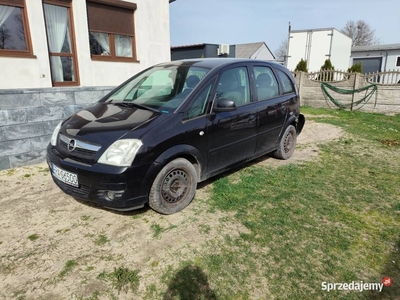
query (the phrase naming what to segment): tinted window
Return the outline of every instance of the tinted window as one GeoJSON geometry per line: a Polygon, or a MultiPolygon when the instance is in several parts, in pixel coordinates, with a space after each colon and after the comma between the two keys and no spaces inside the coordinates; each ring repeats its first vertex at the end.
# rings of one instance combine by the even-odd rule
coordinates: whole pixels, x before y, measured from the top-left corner
{"type": "Polygon", "coordinates": [[[278,77],[279,77],[282,83],[283,89],[283,93],[286,94],[294,92],[294,88],[291,80],[288,76],[288,75],[283,72],[279,70],[277,70],[278,77]]]}
{"type": "Polygon", "coordinates": [[[123,101],[130,102],[158,109],[164,112],[170,112],[174,110],[183,103],[187,96],[200,81],[211,69],[196,67],[174,65],[169,66],[154,67],[136,76],[119,88],[112,94],[108,97],[107,101],[123,101]]]}
{"type": "Polygon", "coordinates": [[[230,69],[222,73],[219,80],[218,84],[217,93],[217,99],[224,99],[231,100],[235,102],[236,106],[240,106],[249,103],[250,101],[249,81],[247,69],[246,67],[239,67],[237,68],[230,69]]]}
{"type": "Polygon", "coordinates": [[[196,97],[186,112],[185,111],[184,120],[186,120],[191,119],[196,117],[205,114],[207,106],[207,102],[211,92],[213,84],[215,80],[214,80],[201,90],[201,91],[196,97]]]}
{"type": "Polygon", "coordinates": [[[269,67],[255,67],[253,68],[254,72],[254,75],[256,79],[256,83],[258,99],[259,101],[269,99],[278,96],[279,92],[278,85],[276,78],[272,71],[269,67]]]}

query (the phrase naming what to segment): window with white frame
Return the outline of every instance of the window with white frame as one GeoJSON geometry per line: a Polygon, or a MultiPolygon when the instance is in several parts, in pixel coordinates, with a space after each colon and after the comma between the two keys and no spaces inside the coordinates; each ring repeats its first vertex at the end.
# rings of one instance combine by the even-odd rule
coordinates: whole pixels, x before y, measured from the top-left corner
{"type": "Polygon", "coordinates": [[[29,33],[29,28],[25,8],[25,0],[6,0],[8,1],[0,0],[0,56],[33,57],[29,33]]]}
{"type": "Polygon", "coordinates": [[[93,60],[120,61],[136,61],[134,22],[134,12],[136,9],[136,4],[124,1],[108,0],[87,0],[87,9],[89,29],[89,38],[91,55],[93,60]]]}

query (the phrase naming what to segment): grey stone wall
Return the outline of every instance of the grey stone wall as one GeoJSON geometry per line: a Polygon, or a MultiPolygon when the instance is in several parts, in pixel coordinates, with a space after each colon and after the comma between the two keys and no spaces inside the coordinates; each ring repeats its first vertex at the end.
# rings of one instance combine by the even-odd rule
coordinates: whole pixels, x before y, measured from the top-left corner
{"type": "Polygon", "coordinates": [[[0,170],[12,168],[20,166],[42,162],[45,160],[46,152],[46,148],[50,140],[53,130],[60,121],[79,110],[95,102],[109,92],[114,87],[77,87],[75,88],[57,88],[37,89],[15,90],[0,90],[0,170]]]}
{"type": "MultiPolygon", "coordinates": [[[[377,84],[377,93],[372,95],[369,101],[360,109],[361,111],[391,114],[400,114],[400,84],[386,85],[377,84]]],[[[315,107],[337,108],[324,93],[321,87],[321,82],[315,81],[308,78],[307,73],[299,72],[294,73],[299,91],[302,105],[307,105],[315,107]]],[[[335,82],[328,82],[334,86],[343,89],[351,90],[370,85],[361,74],[351,74],[347,80],[335,82]]],[[[342,103],[350,103],[361,99],[365,96],[365,92],[358,93],[354,94],[354,100],[352,95],[345,95],[332,92],[331,95],[342,103]]],[[[355,107],[356,110],[359,107],[355,107]]]]}

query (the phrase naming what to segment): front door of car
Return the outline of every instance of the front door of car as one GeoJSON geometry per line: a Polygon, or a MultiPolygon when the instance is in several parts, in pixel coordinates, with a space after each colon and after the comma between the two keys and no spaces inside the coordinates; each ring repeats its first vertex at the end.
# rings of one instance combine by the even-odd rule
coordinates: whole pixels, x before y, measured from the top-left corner
{"type": "Polygon", "coordinates": [[[254,77],[256,82],[256,92],[258,100],[258,112],[257,116],[258,130],[258,134],[255,153],[258,154],[266,153],[272,150],[276,144],[287,116],[287,102],[284,96],[280,95],[278,80],[270,67],[266,66],[253,66],[254,77]]]}
{"type": "Polygon", "coordinates": [[[209,115],[207,127],[208,145],[208,160],[207,167],[209,173],[217,172],[226,168],[226,167],[253,156],[255,150],[257,131],[256,123],[257,103],[253,102],[251,98],[248,69],[245,65],[224,70],[219,76],[214,99],[214,106],[222,99],[230,100],[235,103],[236,109],[232,111],[213,112],[209,115]]]}

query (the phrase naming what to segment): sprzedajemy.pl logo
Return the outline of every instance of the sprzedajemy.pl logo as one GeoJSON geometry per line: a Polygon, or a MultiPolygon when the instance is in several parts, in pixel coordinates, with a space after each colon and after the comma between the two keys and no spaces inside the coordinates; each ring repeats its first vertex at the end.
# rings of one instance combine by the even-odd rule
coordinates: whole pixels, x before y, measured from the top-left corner
{"type": "Polygon", "coordinates": [[[338,283],[322,282],[321,284],[322,290],[329,292],[332,291],[336,290],[341,291],[357,291],[361,292],[366,291],[376,291],[381,292],[384,286],[387,287],[391,286],[393,282],[391,278],[389,277],[385,277],[382,279],[382,283],[374,283],[359,281],[355,281],[344,283],[338,283]]]}

